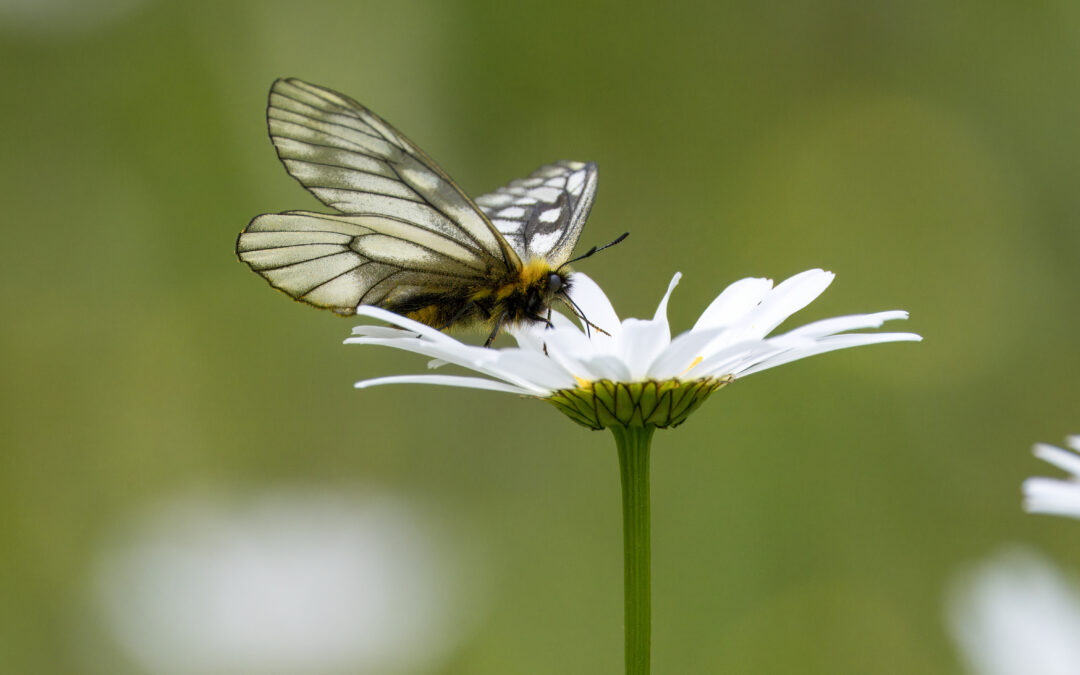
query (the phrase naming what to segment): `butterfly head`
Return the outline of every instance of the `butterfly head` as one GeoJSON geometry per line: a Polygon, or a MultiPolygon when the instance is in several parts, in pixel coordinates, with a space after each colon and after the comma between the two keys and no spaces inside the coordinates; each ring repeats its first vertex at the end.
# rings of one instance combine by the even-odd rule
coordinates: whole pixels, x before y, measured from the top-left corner
{"type": "Polygon", "coordinates": [[[548,292],[553,296],[561,291],[568,281],[559,272],[553,271],[548,274],[548,292]]]}
{"type": "Polygon", "coordinates": [[[537,258],[530,261],[523,266],[517,279],[507,290],[508,307],[514,321],[535,319],[545,314],[557,297],[566,295],[570,287],[569,270],[554,269],[547,260],[537,258]]]}

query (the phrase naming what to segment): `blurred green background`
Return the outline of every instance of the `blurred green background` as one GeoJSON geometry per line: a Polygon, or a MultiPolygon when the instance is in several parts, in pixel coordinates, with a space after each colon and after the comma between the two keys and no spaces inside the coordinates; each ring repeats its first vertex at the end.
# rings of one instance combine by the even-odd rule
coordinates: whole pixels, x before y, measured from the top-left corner
{"type": "Polygon", "coordinates": [[[955,673],[961,668],[942,621],[944,590],[957,571],[1010,542],[1027,542],[1072,569],[1080,567],[1076,523],[1021,514],[1018,485],[1026,475],[1054,473],[1029,456],[1029,445],[1078,432],[1080,189],[1080,5],[1066,0],[1039,3],[675,2],[648,7],[616,2],[214,2],[3,0],[0,4],[3,230],[0,440],[0,672],[35,673],[144,673],[114,642],[93,601],[94,565],[123,523],[175,496],[208,489],[227,496],[297,485],[346,493],[358,483],[423,503],[465,533],[456,543],[486,561],[464,595],[478,597],[473,628],[424,673],[615,673],[621,670],[621,550],[616,456],[610,436],[575,427],[549,406],[500,394],[415,387],[353,391],[355,379],[425,369],[421,358],[341,345],[353,322],[288,301],[234,259],[234,236],[257,213],[319,207],[280,167],[265,132],[265,100],[273,78],[293,75],[348,93],[383,115],[432,155],[470,193],[479,195],[556,158],[595,160],[601,168],[600,191],[581,245],[600,244],[629,229],[627,242],[579,266],[606,288],[623,316],[650,315],[674,271],[685,275],[671,302],[672,326],[684,329],[725,285],[743,276],[783,277],[819,265],[838,273],[832,288],[790,324],[847,313],[906,308],[913,318],[890,328],[920,332],[925,343],[885,345],[831,354],[754,376],[723,390],[679,430],[658,433],[654,446],[654,673],[955,673]]]}

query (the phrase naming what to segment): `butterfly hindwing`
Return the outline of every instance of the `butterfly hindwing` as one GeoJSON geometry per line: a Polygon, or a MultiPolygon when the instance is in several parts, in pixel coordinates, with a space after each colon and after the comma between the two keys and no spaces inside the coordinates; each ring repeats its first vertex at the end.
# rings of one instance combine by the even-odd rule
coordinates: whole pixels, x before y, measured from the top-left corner
{"type": "Polygon", "coordinates": [[[493,192],[476,198],[475,202],[485,213],[522,259],[545,258],[555,267],[569,259],[591,208],[596,192],[598,173],[596,163],[561,161],[541,167],[525,178],[517,179],[493,192]]]}
{"type": "Polygon", "coordinates": [[[483,279],[484,272],[469,249],[453,241],[422,228],[384,217],[322,214],[300,211],[258,216],[238,238],[237,251],[240,258],[277,288],[299,300],[343,314],[352,314],[360,303],[395,308],[408,306],[412,300],[428,296],[432,287],[449,291],[483,279]]]}

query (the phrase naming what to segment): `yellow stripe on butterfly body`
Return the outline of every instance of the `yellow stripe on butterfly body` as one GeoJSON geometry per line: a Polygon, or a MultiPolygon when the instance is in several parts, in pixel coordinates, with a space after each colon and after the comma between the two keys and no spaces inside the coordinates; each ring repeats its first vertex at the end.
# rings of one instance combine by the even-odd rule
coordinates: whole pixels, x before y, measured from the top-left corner
{"type": "Polygon", "coordinates": [[[407,317],[433,327],[437,326],[445,311],[442,305],[433,304],[408,313],[407,317]]]}
{"type": "Polygon", "coordinates": [[[503,325],[513,325],[524,322],[535,321],[551,304],[560,288],[565,292],[569,285],[567,269],[556,271],[546,260],[534,259],[525,264],[517,275],[486,285],[478,286],[460,293],[446,295],[439,300],[418,308],[388,307],[413,319],[437,328],[444,328],[451,324],[464,326],[481,325],[494,328],[497,321],[503,325]],[[557,288],[552,289],[552,276],[558,276],[557,288]]]}
{"type": "Polygon", "coordinates": [[[434,161],[392,126],[348,96],[295,79],[281,79],[271,89],[266,117],[272,142],[287,171],[334,213],[295,211],[257,216],[237,238],[236,255],[276,288],[299,301],[349,315],[362,303],[382,307],[438,328],[481,322],[492,326],[491,340],[502,325],[540,320],[556,299],[566,300],[567,271],[560,267],[569,259],[592,204],[596,186],[596,164],[558,161],[491,193],[471,200],[434,161]]]}

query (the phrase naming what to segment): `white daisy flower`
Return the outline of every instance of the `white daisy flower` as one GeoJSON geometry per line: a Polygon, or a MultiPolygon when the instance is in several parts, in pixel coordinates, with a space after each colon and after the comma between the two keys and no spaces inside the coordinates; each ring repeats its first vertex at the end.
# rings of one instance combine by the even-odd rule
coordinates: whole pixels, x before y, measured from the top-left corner
{"type": "Polygon", "coordinates": [[[838,317],[814,322],[774,337],[766,337],[783,321],[818,297],[833,280],[834,274],[816,269],[800,273],[775,286],[770,279],[748,278],[732,283],[706,308],[692,329],[672,338],[667,317],[667,302],[681,275],[675,274],[652,319],[620,319],[598,284],[582,273],[573,274],[571,299],[587,321],[580,326],[560,314],[552,315],[553,326],[525,325],[509,329],[519,345],[515,348],[492,349],[465,344],[431,327],[375,307],[361,305],[356,313],[378,319],[409,331],[370,325],[357,326],[346,343],[388,346],[432,357],[431,368],[450,363],[479,373],[483,378],[436,374],[390,376],[357,382],[357,388],[396,383],[421,383],[501,391],[549,400],[576,421],[596,429],[618,425],[663,427],[677,425],[712,392],[735,379],[816,354],[851,347],[886,342],[922,340],[914,333],[851,333],[846,331],[880,327],[884,321],[908,318],[904,310],[838,317]]]}
{"type": "Polygon", "coordinates": [[[1080,669],[1080,586],[1044,556],[1028,549],[1015,549],[1002,552],[955,580],[950,589],[947,608],[947,617],[951,634],[967,666],[967,671],[973,675],[1075,675],[1080,669]]]}
{"type": "Polygon", "coordinates": [[[268,491],[246,496],[186,495],[148,510],[100,551],[92,580],[102,625],[140,672],[150,675],[331,675],[344,673],[415,674],[439,671],[475,623],[475,552],[466,553],[436,531],[434,523],[403,497],[367,492],[360,495],[299,488],[268,491]],[[466,598],[459,589],[466,587],[474,594],[466,598]]]}
{"type": "Polygon", "coordinates": [[[1040,443],[1033,446],[1033,455],[1071,474],[1070,478],[1060,479],[1037,477],[1028,478],[1023,484],[1024,507],[1028,512],[1051,514],[1080,518],[1080,453],[1080,434],[1066,438],[1067,449],[1040,443]]]}

